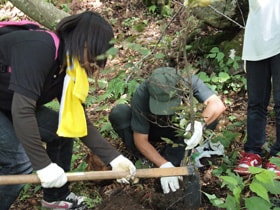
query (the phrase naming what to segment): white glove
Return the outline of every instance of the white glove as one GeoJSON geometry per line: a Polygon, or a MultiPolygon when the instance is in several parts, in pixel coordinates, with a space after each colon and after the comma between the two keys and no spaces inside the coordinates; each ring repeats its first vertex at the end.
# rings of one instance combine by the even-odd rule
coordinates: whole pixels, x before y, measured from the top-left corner
{"type": "MultiPolygon", "coordinates": [[[[198,145],[202,139],[203,131],[203,124],[201,122],[195,121],[194,122],[194,131],[192,137],[189,139],[184,139],[185,144],[187,145],[185,149],[185,150],[189,150],[192,149],[198,145]]],[[[191,123],[189,123],[185,131],[186,131],[184,135],[186,136],[191,130],[191,123]]]]}
{"type": "Polygon", "coordinates": [[[119,179],[116,180],[120,183],[125,183],[129,184],[129,180],[131,179],[133,180],[136,173],[136,168],[132,162],[128,159],[122,155],[117,156],[115,159],[110,162],[111,167],[112,165],[112,170],[115,171],[128,171],[131,173],[127,177],[119,179]]]}
{"type": "MultiPolygon", "coordinates": [[[[160,182],[161,182],[161,186],[163,190],[163,193],[166,194],[170,192],[170,188],[171,189],[173,193],[174,192],[180,188],[179,183],[180,176],[173,176],[169,177],[161,177],[160,182]]],[[[162,168],[171,168],[175,166],[170,162],[166,162],[159,167],[162,168]]]]}
{"type": "Polygon", "coordinates": [[[56,188],[63,186],[67,181],[67,177],[63,169],[60,167],[55,163],[52,163],[50,164],[44,168],[43,169],[37,170],[37,174],[41,182],[42,187],[49,188],[58,187],[56,188]]]}

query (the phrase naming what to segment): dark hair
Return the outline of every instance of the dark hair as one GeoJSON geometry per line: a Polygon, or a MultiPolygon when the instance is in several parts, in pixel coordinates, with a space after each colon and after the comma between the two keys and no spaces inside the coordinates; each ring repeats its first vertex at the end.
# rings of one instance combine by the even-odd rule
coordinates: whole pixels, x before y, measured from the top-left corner
{"type": "Polygon", "coordinates": [[[87,46],[87,57],[90,63],[96,63],[100,67],[105,67],[107,59],[100,60],[96,60],[97,56],[105,53],[109,48],[113,46],[110,42],[114,36],[112,27],[105,19],[98,14],[94,12],[90,11],[86,11],[80,14],[68,16],[64,18],[58,23],[56,28],[56,32],[59,37],[63,42],[64,47],[63,52],[64,57],[68,50],[70,57],[77,57],[80,63],[84,63],[84,50],[87,46]]]}

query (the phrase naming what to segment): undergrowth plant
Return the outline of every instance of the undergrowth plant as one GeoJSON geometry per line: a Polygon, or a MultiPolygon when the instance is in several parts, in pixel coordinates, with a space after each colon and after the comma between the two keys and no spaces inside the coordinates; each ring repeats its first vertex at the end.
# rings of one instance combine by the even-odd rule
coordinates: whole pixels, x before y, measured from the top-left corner
{"type": "Polygon", "coordinates": [[[198,75],[200,79],[210,86],[213,90],[219,93],[228,94],[233,92],[236,93],[246,90],[246,77],[236,70],[239,70],[241,64],[240,60],[240,56],[234,55],[233,52],[230,56],[225,56],[225,53],[220,51],[218,47],[213,47],[209,53],[206,57],[212,60],[212,64],[215,70],[209,75],[205,72],[199,72],[198,75]]]}
{"type": "MultiPolygon", "coordinates": [[[[244,209],[251,210],[260,209],[265,210],[271,209],[278,210],[279,208],[272,199],[278,197],[276,195],[280,193],[279,182],[276,178],[276,173],[260,168],[249,167],[251,174],[248,178],[240,177],[239,175],[232,172],[232,168],[235,166],[237,157],[237,152],[232,152],[228,151],[223,158],[223,163],[217,168],[212,173],[221,181],[221,188],[227,188],[229,192],[225,198],[220,198],[213,194],[204,193],[213,205],[217,207],[229,210],[239,210],[244,209]]],[[[214,47],[207,56],[207,58],[213,59],[217,71],[213,72],[210,76],[203,72],[199,73],[200,78],[214,90],[218,92],[221,92],[226,95],[232,93],[238,93],[246,90],[246,81],[245,77],[239,74],[235,74],[233,73],[239,69],[240,61],[240,56],[230,56],[226,57],[224,53],[220,51],[218,47],[214,47]]],[[[223,130],[221,134],[214,137],[223,144],[228,150],[237,137],[238,133],[234,133],[234,129],[228,128],[223,130]]],[[[236,118],[231,118],[232,125],[239,123],[236,118]]]]}
{"type": "Polygon", "coordinates": [[[279,203],[278,196],[280,193],[280,182],[276,178],[276,173],[265,169],[253,167],[250,167],[249,170],[251,174],[248,178],[243,178],[238,175],[234,173],[228,168],[224,173],[226,175],[221,175],[221,172],[216,173],[216,171],[213,172],[220,178],[221,182],[221,188],[227,187],[228,191],[226,198],[219,198],[214,194],[204,193],[208,198],[213,205],[217,207],[223,208],[229,210],[242,210],[240,209],[253,210],[259,209],[266,210],[279,210],[279,203]]]}
{"type": "MultiPolygon", "coordinates": [[[[213,206],[223,209],[232,210],[240,210],[244,209],[249,210],[254,210],[258,209],[265,210],[279,210],[280,182],[275,173],[266,169],[254,167],[249,167],[250,175],[244,176],[243,177],[233,172],[238,156],[238,151],[232,150],[234,144],[236,139],[240,138],[240,133],[236,132],[236,127],[245,127],[239,121],[235,120],[229,126],[219,133],[214,132],[211,139],[212,143],[218,141],[222,143],[225,149],[225,153],[219,162],[219,166],[215,165],[209,161],[209,165],[213,168],[212,174],[218,181],[220,184],[221,190],[227,193],[219,197],[215,194],[210,194],[206,192],[202,192],[209,200],[213,206]]],[[[279,166],[280,166],[280,162],[278,158],[271,158],[270,161],[279,166]]]]}
{"type": "MultiPolygon", "coordinates": [[[[203,192],[207,197],[213,206],[229,210],[239,210],[243,209],[250,210],[254,210],[258,209],[267,210],[271,209],[275,210],[279,210],[280,208],[278,195],[280,194],[280,183],[275,173],[266,169],[251,167],[249,169],[250,173],[249,177],[242,177],[237,174],[232,172],[232,168],[234,168],[238,154],[237,151],[230,152],[230,147],[237,138],[239,134],[235,132],[232,128],[228,127],[219,134],[213,137],[213,141],[220,141],[228,151],[223,158],[222,164],[217,168],[213,170],[213,175],[219,179],[221,184],[221,188],[227,188],[228,192],[226,197],[218,197],[214,194],[210,194],[203,192]]],[[[210,52],[206,58],[212,59],[215,66],[216,71],[209,75],[204,72],[199,72],[199,77],[214,90],[225,95],[228,95],[234,93],[236,94],[242,91],[246,91],[246,80],[244,76],[235,72],[239,69],[239,65],[241,64],[239,56],[232,56],[226,57],[224,53],[220,51],[218,47],[214,47],[210,52]]],[[[232,126],[237,126],[242,122],[238,122],[237,119],[232,116],[229,120],[232,122],[232,126]]],[[[274,163],[277,164],[277,158],[274,163]]],[[[278,166],[280,165],[278,160],[278,166]]]]}

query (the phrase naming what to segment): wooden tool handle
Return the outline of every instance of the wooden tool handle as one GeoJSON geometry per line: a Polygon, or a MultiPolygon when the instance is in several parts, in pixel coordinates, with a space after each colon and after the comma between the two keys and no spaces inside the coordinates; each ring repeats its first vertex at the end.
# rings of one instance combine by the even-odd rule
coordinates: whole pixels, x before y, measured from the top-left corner
{"type": "MultiPolygon", "coordinates": [[[[88,172],[74,172],[66,173],[69,182],[77,181],[94,180],[100,180],[117,179],[125,177],[129,175],[129,172],[121,171],[92,171],[88,172]]],[[[135,177],[140,178],[146,178],[170,176],[182,176],[192,174],[194,170],[192,165],[185,167],[163,168],[137,169],[135,177]]],[[[29,175],[4,175],[0,176],[0,185],[19,184],[35,183],[40,183],[39,177],[35,174],[31,174],[29,175]]]]}

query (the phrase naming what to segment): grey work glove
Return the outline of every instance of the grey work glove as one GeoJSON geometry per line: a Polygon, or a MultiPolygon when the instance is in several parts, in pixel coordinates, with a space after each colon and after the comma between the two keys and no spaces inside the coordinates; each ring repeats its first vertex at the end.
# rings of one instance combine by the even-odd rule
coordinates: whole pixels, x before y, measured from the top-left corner
{"type": "Polygon", "coordinates": [[[136,173],[136,168],[132,162],[128,159],[122,155],[117,156],[115,159],[110,162],[110,164],[112,167],[112,171],[129,171],[130,174],[126,177],[119,179],[116,180],[120,183],[125,183],[129,184],[129,180],[133,180],[136,173]]]}
{"type": "MultiPolygon", "coordinates": [[[[180,188],[179,183],[180,176],[171,176],[169,177],[161,177],[160,182],[161,182],[161,186],[164,194],[168,194],[170,192],[170,188],[172,192],[174,192],[180,188]]],[[[170,162],[166,162],[159,167],[162,168],[169,168],[176,167],[170,162]]]]}
{"type": "Polygon", "coordinates": [[[67,181],[67,177],[63,169],[60,167],[55,163],[52,163],[50,164],[44,168],[39,170],[36,172],[41,182],[42,187],[47,188],[51,188],[55,187],[57,188],[63,186],[67,181]]]}

